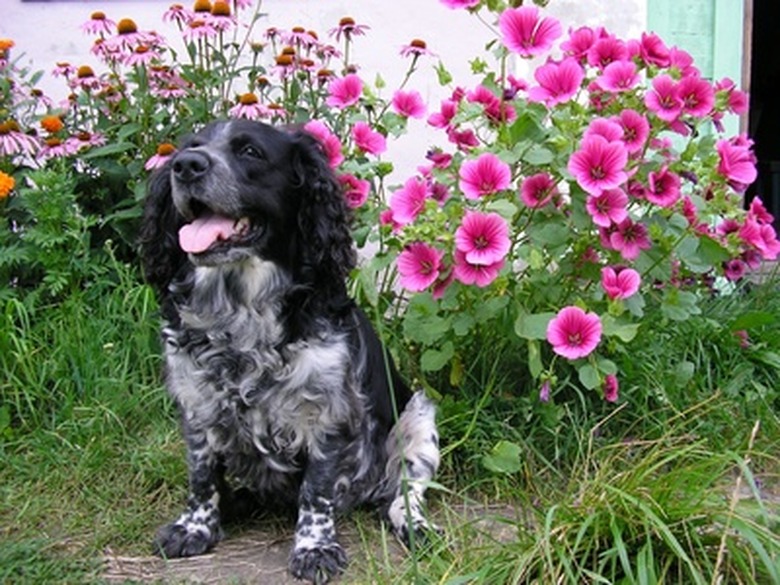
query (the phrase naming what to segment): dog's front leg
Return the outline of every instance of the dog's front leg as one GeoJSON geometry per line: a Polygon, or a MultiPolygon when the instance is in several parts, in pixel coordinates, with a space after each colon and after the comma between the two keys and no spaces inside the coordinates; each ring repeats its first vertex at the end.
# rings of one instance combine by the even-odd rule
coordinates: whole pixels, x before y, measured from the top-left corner
{"type": "Polygon", "coordinates": [[[342,572],[347,564],[347,555],[338,542],[336,536],[334,503],[340,458],[340,449],[329,449],[330,455],[318,460],[310,460],[305,471],[299,497],[299,512],[295,535],[295,542],[289,561],[289,569],[293,576],[319,584],[325,583],[332,577],[342,572]]]}
{"type": "Polygon", "coordinates": [[[190,493],[185,511],[176,521],[162,527],[158,532],[154,541],[155,552],[165,558],[184,557],[200,555],[211,549],[221,538],[219,503],[220,495],[219,487],[223,481],[222,470],[216,455],[209,446],[204,432],[193,431],[184,424],[188,453],[190,493]]]}

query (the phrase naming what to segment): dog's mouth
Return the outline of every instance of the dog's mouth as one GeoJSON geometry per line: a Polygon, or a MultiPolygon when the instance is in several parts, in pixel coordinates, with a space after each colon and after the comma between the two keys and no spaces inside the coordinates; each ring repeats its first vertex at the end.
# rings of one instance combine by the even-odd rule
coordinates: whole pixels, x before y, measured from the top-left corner
{"type": "Polygon", "coordinates": [[[201,254],[219,247],[230,247],[241,243],[248,239],[252,231],[252,225],[248,217],[243,217],[236,219],[215,214],[208,214],[197,218],[180,229],[179,234],[179,244],[183,251],[193,254],[201,254]]]}

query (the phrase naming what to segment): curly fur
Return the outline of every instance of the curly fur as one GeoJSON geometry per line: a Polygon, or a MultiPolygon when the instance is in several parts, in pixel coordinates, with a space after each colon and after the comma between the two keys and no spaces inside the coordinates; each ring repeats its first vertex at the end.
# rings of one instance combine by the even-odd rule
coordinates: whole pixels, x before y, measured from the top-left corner
{"type": "Polygon", "coordinates": [[[145,276],[160,294],[167,387],[181,411],[183,432],[188,451],[190,495],[182,516],[159,530],[154,543],[158,553],[171,557],[204,554],[221,538],[221,517],[243,493],[262,505],[294,504],[299,514],[288,568],[297,577],[320,583],[343,570],[348,561],[336,538],[335,515],[363,503],[384,509],[393,531],[402,539],[430,527],[422,514],[424,488],[437,469],[439,458],[434,406],[420,393],[411,394],[389,359],[367,318],[347,295],[345,279],[356,263],[343,196],[316,140],[303,133],[288,132],[255,122],[231,121],[212,123],[186,141],[173,159],[150,180],[140,238],[145,276]],[[195,232],[196,244],[183,245],[182,228],[195,232]],[[235,221],[233,228],[213,228],[215,217],[225,225],[235,221]]]}

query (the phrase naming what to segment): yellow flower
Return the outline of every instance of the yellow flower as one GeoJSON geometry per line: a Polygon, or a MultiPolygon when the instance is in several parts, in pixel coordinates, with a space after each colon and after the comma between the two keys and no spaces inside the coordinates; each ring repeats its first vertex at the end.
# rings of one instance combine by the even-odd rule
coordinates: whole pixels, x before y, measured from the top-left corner
{"type": "Polygon", "coordinates": [[[0,199],[4,199],[8,196],[15,186],[15,182],[14,178],[4,172],[0,171],[0,199]]]}

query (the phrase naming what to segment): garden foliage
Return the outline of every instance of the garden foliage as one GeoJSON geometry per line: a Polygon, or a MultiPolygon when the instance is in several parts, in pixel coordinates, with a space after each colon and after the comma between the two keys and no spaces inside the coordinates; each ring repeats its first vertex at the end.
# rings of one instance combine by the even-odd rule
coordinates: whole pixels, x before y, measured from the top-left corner
{"type": "Polygon", "coordinates": [[[700,302],[780,253],[770,217],[759,198],[743,209],[744,191],[757,175],[749,137],[724,135],[722,119],[746,111],[746,97],[729,78],[712,82],[702,77],[690,55],[651,33],[625,40],[598,26],[568,29],[533,4],[445,0],[441,9],[467,10],[495,32],[495,38],[471,64],[480,81],[475,85],[458,85],[421,39],[414,39],[399,52],[409,67],[400,87],[388,90],[380,74],[370,83],[353,57],[366,35],[379,33],[347,16],[323,34],[300,27],[285,31],[268,25],[257,1],[198,0],[191,6],[173,5],[161,15],[180,32],[175,40],[141,28],[132,20],[95,11],[82,27],[94,40],[92,52],[102,67],[60,62],[51,74],[60,77],[70,95],[58,104],[35,89],[41,74],[32,74],[13,53],[13,40],[0,44],[0,192],[2,199],[0,290],[5,298],[36,290],[50,297],[84,286],[107,256],[133,261],[135,226],[148,173],[171,157],[178,137],[216,117],[244,117],[303,127],[319,138],[355,215],[355,238],[368,252],[353,281],[360,301],[387,318],[416,358],[408,367],[422,378],[437,375],[437,386],[459,386],[479,343],[511,347],[520,374],[545,402],[554,398],[561,375],[575,374],[580,386],[618,401],[621,374],[614,358],[644,332],[650,312],[674,323],[698,314],[700,302]],[[386,184],[394,165],[384,157],[389,142],[414,129],[416,123],[440,129],[439,140],[421,155],[418,171],[397,185],[386,184]],[[414,88],[415,76],[434,74],[451,92],[440,104],[426,104],[414,88]],[[519,63],[533,72],[523,79],[519,63]]]}

